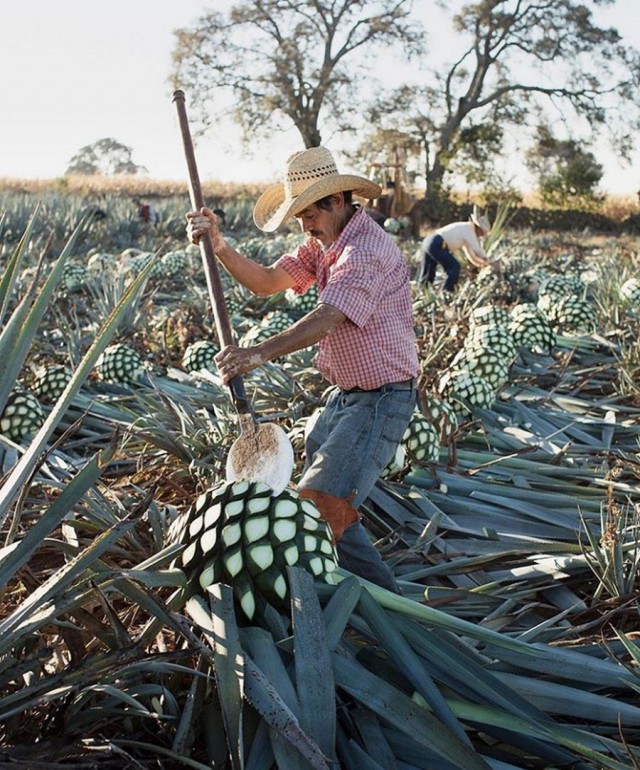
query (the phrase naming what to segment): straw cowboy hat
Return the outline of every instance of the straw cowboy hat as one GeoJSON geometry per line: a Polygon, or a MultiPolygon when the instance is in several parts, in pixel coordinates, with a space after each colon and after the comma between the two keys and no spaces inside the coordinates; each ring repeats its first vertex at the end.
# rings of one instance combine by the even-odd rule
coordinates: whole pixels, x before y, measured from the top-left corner
{"type": "Polygon", "coordinates": [[[480,209],[475,205],[474,205],[472,214],[470,215],[469,220],[476,226],[484,232],[485,236],[491,229],[491,224],[489,220],[486,215],[482,213],[480,209]]]}
{"type": "Polygon", "coordinates": [[[366,178],[356,175],[339,173],[331,152],[323,147],[314,147],[295,153],[287,159],[284,177],[284,182],[272,185],[264,191],[255,204],[253,214],[254,222],[259,229],[268,232],[274,231],[284,222],[320,199],[338,192],[353,191],[354,195],[371,199],[379,197],[381,193],[381,186],[366,178]]]}

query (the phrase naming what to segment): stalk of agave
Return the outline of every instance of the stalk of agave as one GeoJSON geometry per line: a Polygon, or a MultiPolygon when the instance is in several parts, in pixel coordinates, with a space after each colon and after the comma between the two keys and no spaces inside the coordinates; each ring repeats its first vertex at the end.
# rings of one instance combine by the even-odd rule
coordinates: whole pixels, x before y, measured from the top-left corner
{"type": "Polygon", "coordinates": [[[492,323],[474,325],[464,340],[463,347],[472,349],[481,348],[490,348],[497,352],[510,365],[513,363],[517,355],[517,347],[512,334],[507,325],[496,325],[492,323]]]}
{"type": "Polygon", "coordinates": [[[34,435],[44,423],[45,415],[43,408],[35,395],[18,385],[10,394],[0,417],[0,433],[7,438],[16,443],[22,443],[34,435]]]}
{"type": "Polygon", "coordinates": [[[487,409],[491,407],[495,399],[494,389],[488,381],[479,375],[465,369],[451,369],[444,374],[439,383],[439,389],[443,396],[458,416],[468,417],[475,406],[477,408],[487,409]]]}
{"type": "Polygon", "coordinates": [[[595,330],[597,326],[597,319],[594,306],[589,300],[581,298],[575,295],[568,295],[563,298],[552,308],[548,314],[549,320],[556,324],[562,331],[575,332],[591,332],[595,330]]]}
{"type": "Polygon", "coordinates": [[[472,327],[481,325],[492,324],[500,326],[504,326],[508,324],[511,319],[509,313],[504,307],[497,305],[485,305],[473,309],[469,316],[469,321],[472,327]]]}
{"type": "Polygon", "coordinates": [[[176,277],[185,275],[189,265],[188,257],[184,251],[179,250],[169,252],[163,255],[160,261],[159,270],[163,277],[176,277]]]}
{"type": "Polygon", "coordinates": [[[102,252],[94,252],[89,258],[87,262],[87,268],[90,274],[98,274],[107,271],[114,272],[117,266],[118,258],[113,254],[102,252]]]}
{"type": "Polygon", "coordinates": [[[407,451],[405,445],[401,442],[398,446],[393,456],[382,470],[380,474],[381,478],[387,479],[399,476],[405,468],[407,457],[407,451]]]}
{"type": "Polygon", "coordinates": [[[481,377],[489,383],[494,390],[502,386],[508,380],[510,365],[502,355],[493,349],[488,347],[469,345],[461,349],[452,360],[452,367],[458,369],[465,369],[481,377]]]}
{"type": "Polygon", "coordinates": [[[508,326],[518,347],[523,347],[535,351],[550,352],[556,343],[556,333],[547,318],[532,303],[522,303],[511,310],[512,319],[508,326]]]}
{"type": "Polygon", "coordinates": [[[219,352],[219,348],[215,344],[208,340],[201,340],[193,343],[187,347],[183,356],[182,363],[183,368],[188,372],[200,371],[204,369],[214,373],[218,372],[215,360],[215,355],[219,352]]]}
{"type": "Polygon", "coordinates": [[[318,301],[318,289],[315,283],[303,294],[299,294],[289,288],[285,293],[285,298],[290,309],[296,316],[301,316],[310,312],[316,308],[318,301]]]}
{"type": "Polygon", "coordinates": [[[427,414],[428,419],[430,423],[435,429],[441,442],[447,443],[459,426],[459,422],[458,417],[455,411],[449,403],[435,394],[424,394],[422,401],[422,405],[427,414]]]}
{"type": "Polygon", "coordinates": [[[409,460],[418,464],[435,462],[439,459],[440,433],[421,411],[415,410],[402,440],[402,445],[406,451],[406,455],[409,460]]]}
{"type": "Polygon", "coordinates": [[[640,305],[640,280],[633,277],[625,281],[620,288],[620,293],[623,299],[631,305],[636,306],[640,305]]]}
{"type": "Polygon", "coordinates": [[[139,275],[151,259],[156,259],[155,265],[151,270],[149,274],[149,278],[159,277],[163,276],[162,261],[154,257],[153,253],[147,252],[142,252],[125,260],[124,271],[135,276],[139,275]]]}
{"type": "Polygon", "coordinates": [[[280,605],[288,599],[289,591],[286,576],[286,567],[301,566],[319,581],[333,583],[337,562],[337,555],[330,529],[320,516],[317,508],[310,500],[301,498],[295,490],[287,488],[277,496],[266,483],[241,481],[224,482],[201,495],[189,509],[175,520],[168,533],[168,543],[183,543],[185,547],[177,561],[186,573],[192,589],[198,592],[219,581],[231,585],[242,611],[250,620],[254,616],[259,595],[268,602],[280,605]]]}
{"type": "Polygon", "coordinates": [[[106,347],[96,363],[96,370],[100,378],[107,382],[123,384],[135,384],[139,382],[145,373],[145,368],[140,354],[135,350],[122,343],[117,343],[106,347]]]}
{"type": "Polygon", "coordinates": [[[269,313],[264,317],[261,323],[253,326],[246,331],[240,338],[239,344],[244,347],[248,347],[259,343],[288,328],[292,323],[292,318],[284,311],[277,310],[269,313]]]}
{"type": "Polygon", "coordinates": [[[32,385],[32,390],[38,399],[46,403],[53,402],[58,399],[66,387],[72,376],[71,370],[66,366],[59,364],[51,364],[39,368],[36,372],[32,385]]]}
{"type": "Polygon", "coordinates": [[[574,292],[575,282],[570,279],[567,275],[561,274],[548,274],[541,282],[539,286],[538,293],[539,297],[546,296],[558,299],[574,292]]]}
{"type": "Polygon", "coordinates": [[[88,280],[88,270],[85,265],[77,263],[67,263],[64,268],[61,279],[61,287],[68,292],[78,292],[87,286],[88,280]]]}

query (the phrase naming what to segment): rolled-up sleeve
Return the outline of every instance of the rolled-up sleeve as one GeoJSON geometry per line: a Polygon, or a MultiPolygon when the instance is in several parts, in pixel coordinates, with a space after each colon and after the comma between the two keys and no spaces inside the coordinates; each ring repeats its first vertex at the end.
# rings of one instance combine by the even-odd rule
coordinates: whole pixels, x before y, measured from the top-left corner
{"type": "Polygon", "coordinates": [[[294,282],[293,290],[297,293],[301,294],[307,291],[316,281],[318,255],[313,247],[308,243],[299,245],[294,252],[290,254],[285,254],[278,259],[275,264],[283,269],[293,278],[294,282]]]}
{"type": "Polygon", "coordinates": [[[330,279],[324,289],[320,292],[319,301],[337,308],[351,321],[359,327],[363,327],[369,320],[379,304],[384,278],[384,271],[380,269],[376,256],[372,254],[365,254],[357,249],[347,247],[332,270],[330,279]]]}

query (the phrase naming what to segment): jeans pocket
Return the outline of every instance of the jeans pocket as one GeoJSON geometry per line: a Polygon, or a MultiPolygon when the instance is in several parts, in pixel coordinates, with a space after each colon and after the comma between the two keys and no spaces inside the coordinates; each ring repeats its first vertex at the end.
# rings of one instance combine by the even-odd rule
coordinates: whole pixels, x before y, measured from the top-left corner
{"type": "Polygon", "coordinates": [[[392,458],[402,440],[415,408],[415,394],[411,391],[393,391],[381,397],[376,418],[378,424],[377,437],[378,435],[377,445],[373,454],[374,461],[381,471],[392,458]]]}

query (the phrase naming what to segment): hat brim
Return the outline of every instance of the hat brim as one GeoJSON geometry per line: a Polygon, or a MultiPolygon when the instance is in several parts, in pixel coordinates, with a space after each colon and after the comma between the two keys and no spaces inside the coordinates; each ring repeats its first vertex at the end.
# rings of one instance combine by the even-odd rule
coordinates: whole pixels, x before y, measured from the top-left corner
{"type": "Polygon", "coordinates": [[[476,226],[486,234],[491,230],[491,226],[487,220],[483,221],[479,219],[472,214],[471,213],[469,220],[476,226]]]}
{"type": "Polygon", "coordinates": [[[260,230],[267,232],[273,232],[291,217],[302,211],[307,207],[325,197],[338,192],[352,191],[355,196],[370,199],[380,197],[382,190],[381,186],[364,177],[346,174],[338,174],[322,178],[308,187],[299,195],[293,198],[286,198],[284,184],[280,183],[272,185],[264,191],[255,204],[253,212],[253,218],[256,225],[260,230]]]}

